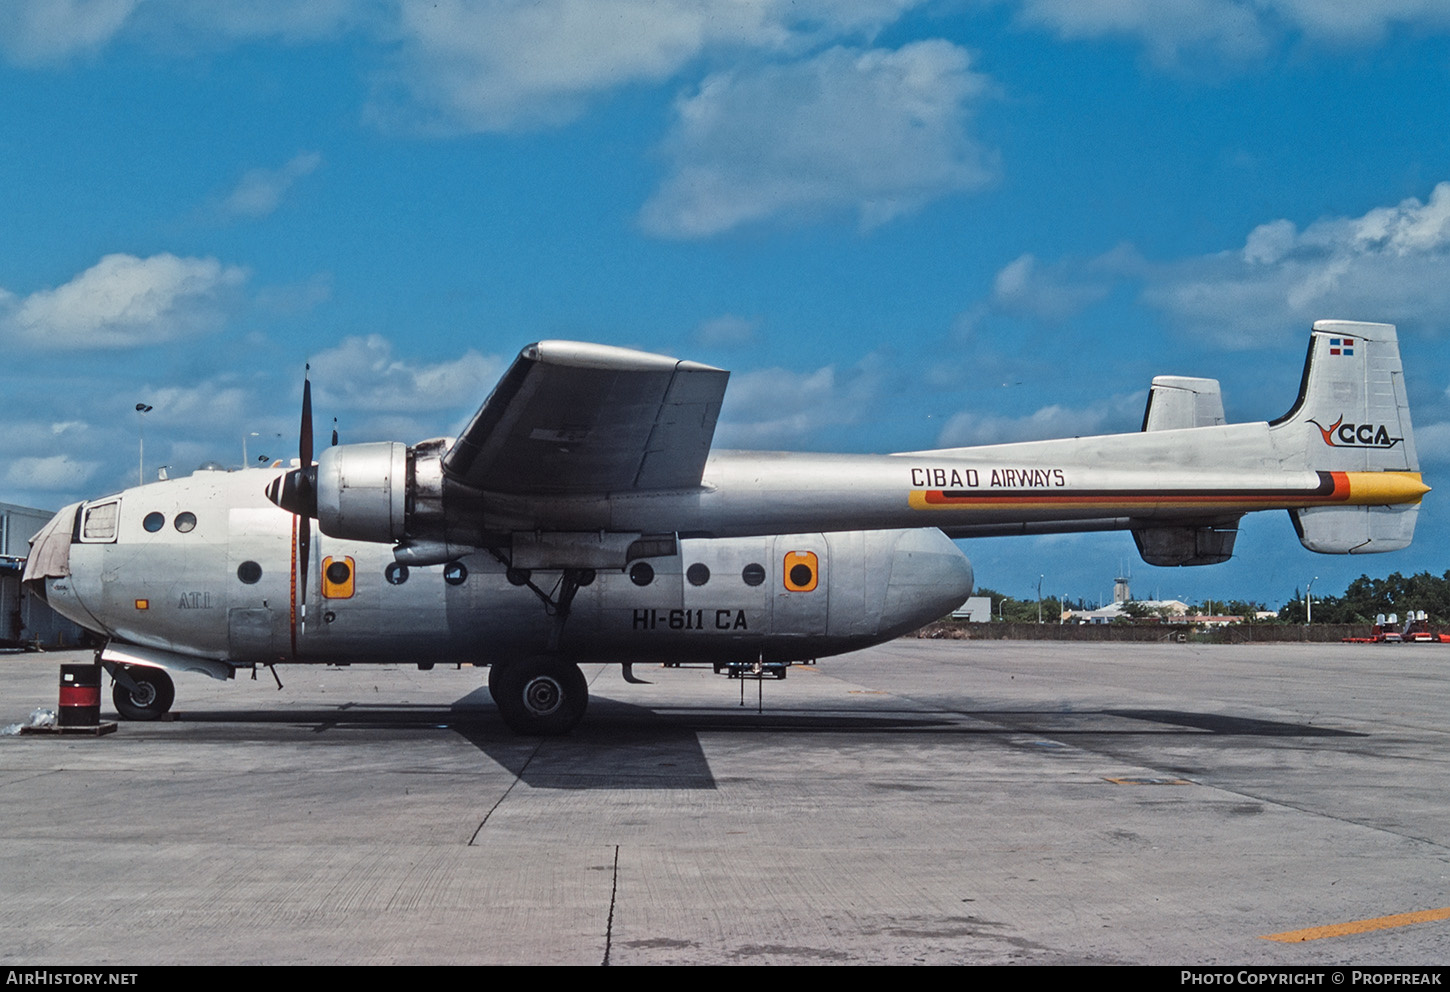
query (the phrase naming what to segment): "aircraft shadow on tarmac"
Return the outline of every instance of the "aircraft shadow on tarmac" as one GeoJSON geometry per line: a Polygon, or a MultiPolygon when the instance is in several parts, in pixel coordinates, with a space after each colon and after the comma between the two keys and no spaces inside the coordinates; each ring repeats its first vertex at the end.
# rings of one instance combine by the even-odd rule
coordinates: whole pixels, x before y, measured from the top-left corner
{"type": "Polygon", "coordinates": [[[176,722],[209,725],[219,732],[223,724],[304,726],[319,734],[342,730],[367,732],[371,740],[392,736],[407,738],[427,729],[450,729],[531,787],[567,789],[714,789],[717,785],[700,741],[700,734],[768,734],[776,747],[782,734],[803,738],[831,736],[914,735],[933,740],[1028,736],[1162,741],[1165,737],[1324,738],[1362,737],[1366,734],[1315,725],[1167,709],[1033,710],[999,709],[934,711],[914,709],[756,711],[752,706],[660,709],[596,697],[586,720],[567,737],[541,739],[516,736],[505,727],[484,687],[447,704],[346,704],[331,708],[225,710],[176,713],[176,722]]]}
{"type": "Polygon", "coordinates": [[[1316,725],[1168,709],[1104,709],[1056,710],[955,710],[956,714],[994,724],[995,728],[966,728],[967,732],[983,734],[1037,734],[1056,737],[1088,736],[1095,737],[1159,737],[1187,732],[1191,736],[1329,738],[1364,737],[1368,734],[1316,725]],[[1126,728],[1120,723],[1123,719],[1142,722],[1144,726],[1126,728]]]}
{"type": "Polygon", "coordinates": [[[1166,710],[1105,710],[1104,713],[1127,718],[1177,726],[1222,735],[1265,737],[1366,737],[1364,733],[1313,725],[1228,716],[1219,714],[1166,710]]]}

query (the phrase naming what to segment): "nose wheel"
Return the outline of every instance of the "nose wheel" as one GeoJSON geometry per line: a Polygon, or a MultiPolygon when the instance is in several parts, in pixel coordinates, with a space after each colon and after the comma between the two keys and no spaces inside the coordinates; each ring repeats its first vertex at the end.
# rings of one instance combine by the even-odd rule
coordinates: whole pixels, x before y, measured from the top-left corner
{"type": "Polygon", "coordinates": [[[113,690],[113,703],[117,711],[124,719],[142,721],[155,721],[168,712],[174,701],[174,683],[163,669],[138,666],[122,666],[112,673],[116,680],[113,690]]]}
{"type": "Polygon", "coordinates": [[[490,665],[488,687],[504,721],[516,734],[535,736],[556,736],[568,733],[582,718],[588,703],[587,682],[577,665],[551,656],[537,656],[527,659],[490,665]]]}

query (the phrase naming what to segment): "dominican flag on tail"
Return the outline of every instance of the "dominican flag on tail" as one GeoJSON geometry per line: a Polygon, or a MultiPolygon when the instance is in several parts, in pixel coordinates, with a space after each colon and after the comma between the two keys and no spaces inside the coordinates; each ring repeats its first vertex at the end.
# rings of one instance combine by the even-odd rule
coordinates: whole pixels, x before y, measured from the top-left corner
{"type": "Polygon", "coordinates": [[[1329,354],[1332,356],[1339,356],[1352,357],[1354,353],[1355,339],[1351,338],[1331,338],[1329,342],[1329,354]]]}

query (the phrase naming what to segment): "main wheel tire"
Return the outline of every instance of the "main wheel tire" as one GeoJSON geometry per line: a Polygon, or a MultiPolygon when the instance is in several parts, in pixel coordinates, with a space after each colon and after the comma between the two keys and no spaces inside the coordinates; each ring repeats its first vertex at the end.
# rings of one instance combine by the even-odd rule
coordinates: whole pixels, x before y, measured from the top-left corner
{"type": "Polygon", "coordinates": [[[539,656],[518,661],[490,666],[488,683],[490,692],[506,725],[517,734],[536,736],[555,736],[567,734],[583,717],[588,701],[587,682],[577,665],[549,656],[539,656]]]}
{"type": "Polygon", "coordinates": [[[133,691],[117,681],[113,689],[113,702],[117,711],[124,719],[140,721],[153,721],[162,717],[173,705],[175,694],[174,683],[164,669],[138,666],[126,666],[123,671],[138,687],[133,691]]]}

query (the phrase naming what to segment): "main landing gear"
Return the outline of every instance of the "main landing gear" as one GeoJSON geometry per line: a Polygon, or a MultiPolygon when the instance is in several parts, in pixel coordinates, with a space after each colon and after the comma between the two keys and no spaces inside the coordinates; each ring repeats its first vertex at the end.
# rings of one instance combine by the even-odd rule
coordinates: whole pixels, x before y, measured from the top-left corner
{"type": "Polygon", "coordinates": [[[493,664],[489,668],[488,687],[504,721],[512,731],[521,735],[556,736],[568,733],[582,718],[588,703],[587,682],[577,665],[549,655],[540,655],[520,660],[493,664]]]}
{"type": "Polygon", "coordinates": [[[142,721],[153,721],[161,718],[172,706],[175,696],[174,683],[165,670],[148,666],[118,665],[109,668],[115,681],[113,692],[113,702],[117,711],[124,719],[142,721]]]}

